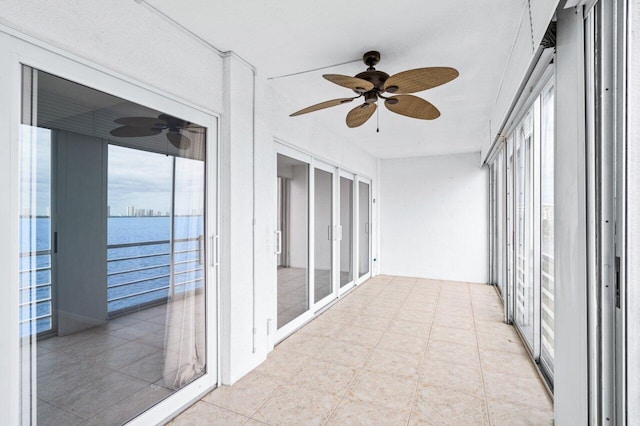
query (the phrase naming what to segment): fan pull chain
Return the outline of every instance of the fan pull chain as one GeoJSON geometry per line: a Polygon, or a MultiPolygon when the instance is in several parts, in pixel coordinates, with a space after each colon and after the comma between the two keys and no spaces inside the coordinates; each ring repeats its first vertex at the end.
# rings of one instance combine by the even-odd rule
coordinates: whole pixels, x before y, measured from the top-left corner
{"type": "Polygon", "coordinates": [[[376,119],[377,123],[376,124],[377,127],[376,132],[379,133],[379,108],[377,108],[376,111],[376,117],[377,115],[376,119]]]}

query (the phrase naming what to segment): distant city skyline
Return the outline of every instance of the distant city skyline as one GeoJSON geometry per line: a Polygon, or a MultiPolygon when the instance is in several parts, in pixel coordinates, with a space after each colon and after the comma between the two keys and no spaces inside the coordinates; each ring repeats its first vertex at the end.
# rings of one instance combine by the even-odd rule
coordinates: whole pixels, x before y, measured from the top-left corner
{"type": "MultiPolygon", "coordinates": [[[[111,217],[122,216],[156,216],[157,212],[164,217],[171,211],[172,193],[173,157],[165,155],[109,145],[109,155],[107,192],[108,202],[107,215],[111,217]],[[132,215],[126,210],[132,206],[135,210],[132,215]]],[[[49,217],[51,213],[51,174],[50,131],[46,129],[38,129],[36,150],[29,149],[29,144],[24,144],[23,160],[25,165],[21,169],[21,216],[25,217],[32,216],[49,217]]],[[[175,201],[175,215],[182,216],[201,214],[204,203],[204,162],[182,158],[176,158],[175,201]]]]}

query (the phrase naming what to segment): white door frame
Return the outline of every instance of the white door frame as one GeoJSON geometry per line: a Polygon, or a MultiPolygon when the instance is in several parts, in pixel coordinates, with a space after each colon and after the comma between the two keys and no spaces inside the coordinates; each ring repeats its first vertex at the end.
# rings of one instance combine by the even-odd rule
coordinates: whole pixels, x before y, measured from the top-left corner
{"type": "Polygon", "coordinates": [[[341,220],[340,219],[341,205],[340,184],[338,179],[338,247],[337,253],[338,261],[338,270],[337,268],[339,295],[341,296],[353,288],[355,285],[357,273],[357,246],[355,238],[357,237],[356,232],[356,227],[357,191],[357,176],[354,174],[341,169],[339,171],[339,178],[345,178],[351,180],[353,185],[352,198],[352,207],[353,205],[351,221],[352,254],[352,280],[340,288],[340,261],[342,254],[340,243],[344,237],[341,220]]]}
{"type": "MultiPolygon", "coordinates": [[[[313,297],[314,277],[311,272],[314,267],[314,253],[312,225],[313,223],[313,203],[312,190],[314,181],[313,177],[312,156],[277,142],[274,142],[274,152],[273,159],[277,177],[278,154],[283,155],[307,164],[308,168],[307,197],[308,204],[307,247],[308,251],[307,272],[308,309],[298,317],[292,320],[278,329],[277,324],[278,307],[277,304],[278,275],[277,260],[275,271],[275,289],[276,293],[274,310],[276,321],[275,343],[282,340],[313,318],[313,297]]],[[[278,232],[277,215],[274,229],[278,232]]],[[[277,192],[277,178],[274,182],[274,187],[277,192]]],[[[278,252],[276,248],[273,255],[277,257],[278,252]]],[[[280,236],[276,235],[276,245],[278,246],[277,240],[280,236]]]]}
{"type": "MultiPolygon", "coordinates": [[[[3,325],[0,337],[4,350],[0,352],[0,361],[5,367],[6,374],[0,384],[0,412],[5,413],[5,420],[10,424],[28,421],[36,422],[35,398],[36,392],[32,390],[32,407],[30,412],[21,412],[20,393],[20,363],[18,299],[19,171],[18,167],[19,161],[18,154],[22,100],[21,77],[21,65],[27,65],[31,67],[169,114],[181,117],[204,126],[214,143],[207,150],[207,215],[205,221],[210,243],[206,255],[207,267],[205,271],[207,286],[206,308],[207,373],[151,408],[131,421],[132,425],[158,424],[170,419],[177,412],[192,403],[219,383],[219,320],[218,316],[219,272],[214,245],[214,237],[219,231],[218,196],[218,169],[219,114],[187,102],[167,93],[68,53],[3,26],[0,26],[0,73],[6,77],[0,80],[0,87],[5,95],[0,101],[0,121],[7,130],[2,149],[7,155],[0,156],[0,183],[7,192],[7,202],[0,207],[0,232],[7,237],[0,246],[0,280],[9,284],[0,298],[0,319],[3,325]]],[[[32,345],[32,358],[35,365],[37,345],[32,345]]],[[[35,378],[32,383],[36,386],[35,378]]]]}
{"type": "Polygon", "coordinates": [[[357,197],[356,198],[357,202],[356,211],[357,211],[356,220],[357,255],[358,255],[356,271],[356,286],[371,278],[372,274],[372,257],[372,222],[372,182],[370,179],[360,176],[356,176],[357,197]],[[369,236],[368,239],[368,272],[360,277],[360,229],[359,225],[360,213],[360,194],[359,185],[361,182],[367,184],[369,188],[368,201],[368,217],[367,219],[369,236]]]}
{"type": "MultiPolygon", "coordinates": [[[[338,218],[338,194],[339,176],[337,167],[323,161],[314,158],[312,162],[312,170],[314,177],[313,190],[311,196],[313,209],[311,212],[311,224],[315,224],[315,168],[332,174],[332,209],[331,216],[332,221],[331,228],[331,278],[332,290],[330,294],[317,302],[312,304],[314,312],[317,312],[329,303],[338,297],[339,281],[339,276],[338,272],[339,264],[339,257],[337,256],[338,250],[337,228],[338,218]]],[[[311,232],[313,235],[311,242],[314,248],[314,267],[313,274],[315,278],[315,233],[311,232]]],[[[311,293],[315,291],[315,281],[311,293]]],[[[311,300],[314,301],[313,294],[311,300]]]]}

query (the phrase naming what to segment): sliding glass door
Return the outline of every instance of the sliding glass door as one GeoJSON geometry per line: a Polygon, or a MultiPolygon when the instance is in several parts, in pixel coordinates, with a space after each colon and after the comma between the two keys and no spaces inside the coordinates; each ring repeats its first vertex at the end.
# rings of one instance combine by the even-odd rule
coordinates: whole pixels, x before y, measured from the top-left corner
{"type": "Polygon", "coordinates": [[[358,216],[357,227],[358,249],[358,284],[371,276],[371,234],[370,230],[371,216],[371,186],[370,181],[358,177],[358,216]]]}
{"type": "Polygon", "coordinates": [[[354,221],[355,217],[354,204],[354,176],[345,172],[340,172],[339,194],[339,223],[338,232],[340,244],[339,247],[339,278],[341,292],[348,290],[354,285],[354,221]]]}
{"type": "Polygon", "coordinates": [[[550,66],[538,87],[538,93],[530,99],[520,117],[514,124],[505,143],[493,156],[492,169],[495,179],[491,190],[496,191],[491,201],[496,220],[495,244],[491,267],[496,269],[496,283],[502,291],[505,304],[505,319],[516,326],[532,356],[540,366],[552,386],[553,380],[554,329],[554,293],[555,289],[554,268],[554,134],[555,123],[553,70],[550,66]],[[506,274],[503,280],[502,271],[506,274]]]}
{"type": "Polygon", "coordinates": [[[278,152],[277,158],[278,211],[277,246],[278,263],[277,270],[277,326],[279,330],[293,322],[291,327],[295,328],[296,320],[309,311],[310,305],[309,272],[309,194],[310,190],[309,175],[310,167],[308,162],[301,156],[297,156],[295,152],[287,152],[287,155],[278,152]]]}
{"type": "Polygon", "coordinates": [[[314,160],[314,170],[313,199],[314,203],[313,216],[314,241],[313,245],[314,251],[314,298],[315,310],[319,309],[335,298],[335,291],[334,286],[335,280],[334,255],[336,251],[334,246],[335,236],[335,193],[334,189],[336,173],[335,167],[314,160]]]}
{"type": "Polygon", "coordinates": [[[191,110],[180,110],[206,121],[206,126],[24,66],[23,71],[23,96],[24,112],[21,123],[19,172],[20,176],[20,320],[23,413],[36,412],[39,424],[122,424],[184,390],[204,376],[210,388],[216,378],[215,335],[206,331],[215,329],[215,305],[208,300],[209,289],[217,277],[206,241],[206,229],[216,230],[215,209],[215,178],[215,119],[191,110]]]}

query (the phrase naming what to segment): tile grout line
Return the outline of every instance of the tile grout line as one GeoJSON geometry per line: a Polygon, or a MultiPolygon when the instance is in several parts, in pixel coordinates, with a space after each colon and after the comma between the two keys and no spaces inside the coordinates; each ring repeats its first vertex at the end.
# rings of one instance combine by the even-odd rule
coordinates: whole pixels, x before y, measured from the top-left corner
{"type": "Polygon", "coordinates": [[[480,350],[477,331],[476,322],[476,318],[474,306],[474,299],[471,295],[470,289],[468,287],[471,304],[471,307],[473,318],[474,335],[476,339],[476,347],[480,369],[484,398],[484,403],[486,411],[486,416],[489,426],[492,423],[490,414],[487,394],[483,366],[482,359],[480,355],[480,350]]]}
{"type": "MultiPolygon", "coordinates": [[[[383,336],[386,331],[386,328],[370,350],[365,359],[363,363],[358,368],[356,373],[349,383],[348,383],[337,404],[336,404],[327,418],[325,425],[329,424],[333,419],[338,408],[342,403],[346,395],[351,388],[352,385],[357,382],[357,380],[360,376],[360,374],[366,363],[370,358],[373,352],[378,345],[383,336]]],[[[394,280],[391,280],[386,284],[384,288],[379,290],[371,299],[379,296],[379,294],[394,280]]],[[[367,304],[358,309],[360,313],[367,304]]],[[[356,293],[352,292],[351,294],[356,293]]]]}
{"type": "Polygon", "coordinates": [[[406,425],[409,426],[417,401],[418,393],[418,389],[420,385],[420,379],[421,373],[423,369],[426,364],[426,356],[429,346],[431,335],[433,328],[433,320],[435,317],[440,299],[440,295],[442,290],[442,283],[440,283],[438,293],[436,300],[436,305],[432,320],[430,325],[429,332],[427,338],[427,342],[422,358],[418,375],[418,379],[414,389],[413,397],[409,411],[409,415],[407,419],[406,425]]]}

